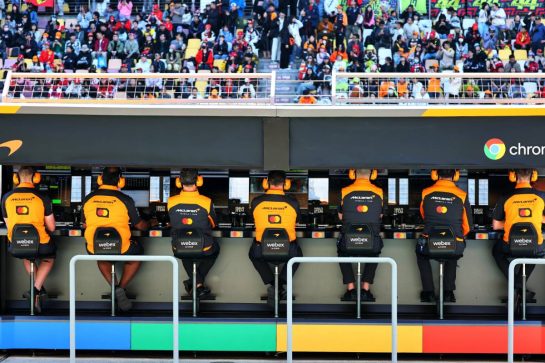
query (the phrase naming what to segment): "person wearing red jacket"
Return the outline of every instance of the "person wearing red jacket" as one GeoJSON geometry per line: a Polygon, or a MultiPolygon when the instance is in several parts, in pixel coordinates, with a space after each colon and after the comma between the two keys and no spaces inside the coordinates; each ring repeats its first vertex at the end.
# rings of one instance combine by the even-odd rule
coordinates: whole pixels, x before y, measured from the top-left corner
{"type": "Polygon", "coordinates": [[[100,32],[96,32],[96,39],[94,43],[93,50],[93,55],[97,60],[97,68],[102,68],[107,67],[107,58],[106,60],[107,55],[109,40],[100,32]]]}
{"type": "Polygon", "coordinates": [[[201,47],[197,53],[195,58],[196,62],[196,65],[198,69],[207,69],[212,70],[213,66],[213,54],[212,50],[208,49],[208,47],[205,42],[201,46],[201,47]]]}
{"type": "Polygon", "coordinates": [[[516,49],[521,49],[528,50],[529,47],[531,42],[531,38],[526,28],[521,26],[521,30],[517,33],[515,43],[515,45],[514,45],[516,49]]]}
{"type": "Polygon", "coordinates": [[[40,54],[39,59],[40,62],[46,66],[46,68],[53,68],[55,56],[53,51],[50,48],[49,42],[45,42],[43,46],[44,48],[40,54]]]}

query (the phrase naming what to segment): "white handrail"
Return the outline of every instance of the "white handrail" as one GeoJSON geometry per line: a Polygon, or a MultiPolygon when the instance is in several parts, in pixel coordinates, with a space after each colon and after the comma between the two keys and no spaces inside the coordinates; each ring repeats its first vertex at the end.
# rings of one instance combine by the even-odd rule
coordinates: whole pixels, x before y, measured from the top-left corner
{"type": "Polygon", "coordinates": [[[173,292],[173,316],[172,320],[173,324],[173,363],[179,363],[179,300],[178,261],[172,256],[138,256],[100,255],[75,255],[70,261],[69,277],[70,301],[69,300],[70,308],[70,363],[76,363],[76,270],[76,263],[79,261],[108,261],[112,262],[125,261],[162,262],[169,262],[172,264],[173,292]]]}

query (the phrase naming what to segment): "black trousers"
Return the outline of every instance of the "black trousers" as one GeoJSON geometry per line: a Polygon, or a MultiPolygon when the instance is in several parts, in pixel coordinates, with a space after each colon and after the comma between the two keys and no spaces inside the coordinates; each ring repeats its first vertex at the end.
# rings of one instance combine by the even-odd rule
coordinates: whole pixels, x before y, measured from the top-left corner
{"type": "MultiPolygon", "coordinates": [[[[274,271],[269,262],[264,260],[262,254],[262,249],[261,244],[257,243],[254,241],[251,246],[249,252],[249,257],[256,270],[257,270],[264,284],[274,284],[274,271]]],[[[289,244],[289,258],[298,257],[303,257],[302,251],[296,241],[289,244]]],[[[285,284],[287,280],[287,264],[284,263],[279,276],[279,280],[280,284],[285,284]]],[[[295,274],[299,264],[294,264],[292,273],[295,274]]]]}
{"type": "MultiPolygon", "coordinates": [[[[428,292],[434,292],[435,290],[432,270],[429,257],[416,252],[416,257],[421,279],[422,285],[422,290],[428,292]]],[[[457,260],[446,260],[444,264],[444,291],[453,291],[456,289],[455,282],[456,278],[456,274],[457,260]]]]}
{"type": "MultiPolygon", "coordinates": [[[[196,278],[197,284],[203,284],[207,275],[214,264],[219,254],[220,250],[219,244],[214,241],[212,245],[211,249],[205,252],[205,257],[195,260],[197,263],[197,274],[196,278]]],[[[189,277],[189,280],[192,281],[193,277],[193,260],[189,259],[182,259],[182,263],[185,270],[189,277]]]]}
{"type": "MultiPolygon", "coordinates": [[[[507,279],[508,277],[508,269],[510,261],[514,258],[509,255],[507,246],[502,240],[498,240],[494,245],[492,250],[492,254],[496,263],[501,271],[507,279]]],[[[515,289],[522,289],[522,265],[518,265],[515,269],[515,289]]],[[[535,268],[535,265],[530,265],[526,265],[526,275],[528,279],[535,268]]]]}
{"type": "Polygon", "coordinates": [[[290,56],[292,51],[292,47],[288,44],[281,44],[280,63],[280,68],[283,69],[289,68],[290,56]]]}
{"type": "MultiPolygon", "coordinates": [[[[352,264],[348,263],[339,263],[340,268],[343,279],[343,284],[354,283],[355,281],[355,277],[352,264]]],[[[362,281],[373,285],[375,275],[378,265],[379,264],[373,263],[364,264],[362,277],[362,281]]],[[[338,252],[338,257],[354,257],[354,255],[349,254],[342,250],[338,247],[337,254],[338,252]]],[[[378,257],[380,254],[375,254],[377,255],[367,256],[368,257],[378,257]]]]}

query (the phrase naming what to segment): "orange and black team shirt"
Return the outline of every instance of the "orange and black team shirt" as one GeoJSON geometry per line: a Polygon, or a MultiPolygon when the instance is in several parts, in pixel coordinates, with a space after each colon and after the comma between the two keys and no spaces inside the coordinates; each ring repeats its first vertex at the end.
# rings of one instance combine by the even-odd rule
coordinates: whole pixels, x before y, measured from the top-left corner
{"type": "Polygon", "coordinates": [[[343,229],[346,229],[352,225],[363,224],[370,225],[375,235],[378,236],[380,232],[381,221],[381,217],[383,210],[383,190],[373,184],[368,180],[364,179],[356,179],[354,183],[342,189],[341,195],[342,199],[339,211],[342,215],[343,229]]]}
{"type": "Polygon", "coordinates": [[[82,223],[86,223],[85,237],[87,244],[87,248],[90,253],[94,253],[94,236],[97,228],[104,227],[116,228],[122,239],[121,253],[125,253],[129,249],[131,233],[129,224],[136,225],[141,221],[138,211],[132,198],[118,190],[116,186],[102,185],[99,189],[89,194],[84,200],[82,214],[82,223]]]}
{"type": "Polygon", "coordinates": [[[426,235],[430,233],[433,227],[444,226],[450,227],[458,240],[463,241],[464,237],[468,234],[473,224],[470,204],[466,192],[457,187],[454,182],[447,180],[439,180],[433,185],[423,190],[422,195],[422,200],[420,208],[421,215],[424,220],[424,228],[423,233],[426,235]]]}
{"type": "Polygon", "coordinates": [[[170,197],[167,206],[172,228],[176,230],[194,228],[202,231],[205,237],[205,251],[212,241],[211,234],[211,229],[216,226],[217,220],[212,200],[196,191],[192,192],[182,191],[180,194],[170,197]]]}
{"type": "Polygon", "coordinates": [[[45,226],[44,217],[53,214],[51,201],[49,197],[37,191],[32,183],[22,183],[16,188],[4,195],[2,199],[2,211],[4,218],[7,218],[9,223],[8,227],[8,240],[11,240],[13,227],[18,224],[30,224],[34,226],[38,232],[40,237],[40,243],[45,244],[50,241],[50,237],[46,230],[45,226]]]}
{"type": "Polygon", "coordinates": [[[288,234],[290,242],[296,241],[296,225],[300,218],[300,209],[297,200],[287,195],[281,190],[268,190],[265,194],[254,198],[250,206],[253,219],[255,224],[256,236],[256,241],[260,243],[265,230],[270,228],[285,229],[288,234]]]}
{"type": "Polygon", "coordinates": [[[493,219],[500,221],[504,221],[504,235],[503,239],[505,243],[509,243],[509,236],[511,228],[515,223],[531,223],[537,232],[538,242],[540,246],[543,242],[542,232],[541,234],[543,217],[545,214],[545,194],[531,187],[530,183],[518,183],[513,192],[509,195],[499,199],[493,213],[493,219]]]}

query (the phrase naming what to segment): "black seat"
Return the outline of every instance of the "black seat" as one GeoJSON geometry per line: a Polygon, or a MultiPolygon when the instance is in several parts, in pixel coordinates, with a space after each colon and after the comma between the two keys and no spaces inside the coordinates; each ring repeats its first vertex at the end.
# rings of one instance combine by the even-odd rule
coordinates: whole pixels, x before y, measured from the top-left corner
{"type": "Polygon", "coordinates": [[[440,280],[438,308],[439,318],[443,320],[444,300],[444,295],[443,286],[444,276],[443,272],[444,268],[444,263],[448,260],[457,260],[462,257],[465,246],[463,241],[458,241],[450,226],[434,226],[431,230],[428,236],[425,250],[428,254],[429,258],[439,261],[439,276],[440,280]]]}
{"type": "MultiPolygon", "coordinates": [[[[118,230],[112,227],[100,227],[96,229],[93,239],[94,255],[121,255],[122,247],[122,239],[118,230]]],[[[115,263],[112,263],[111,276],[111,290],[110,294],[111,306],[111,316],[115,316],[115,284],[116,278],[115,263]]],[[[103,298],[108,295],[102,295],[103,298]]]]}
{"type": "MultiPolygon", "coordinates": [[[[199,308],[198,304],[200,299],[198,299],[196,286],[197,284],[196,279],[197,261],[208,256],[204,254],[205,237],[200,229],[189,228],[187,229],[172,230],[171,242],[173,254],[176,258],[190,260],[193,266],[192,271],[193,271],[192,286],[192,294],[191,298],[193,307],[193,316],[196,317],[199,308]]],[[[207,300],[215,300],[214,296],[210,296],[207,300]]],[[[182,300],[186,300],[188,297],[182,296],[182,300]]]]}
{"type": "Polygon", "coordinates": [[[290,259],[289,254],[290,242],[288,233],[285,229],[275,228],[269,228],[264,230],[261,241],[262,255],[264,260],[274,265],[274,276],[275,300],[274,309],[275,317],[278,317],[279,293],[279,265],[282,263],[286,263],[290,259]]]}

